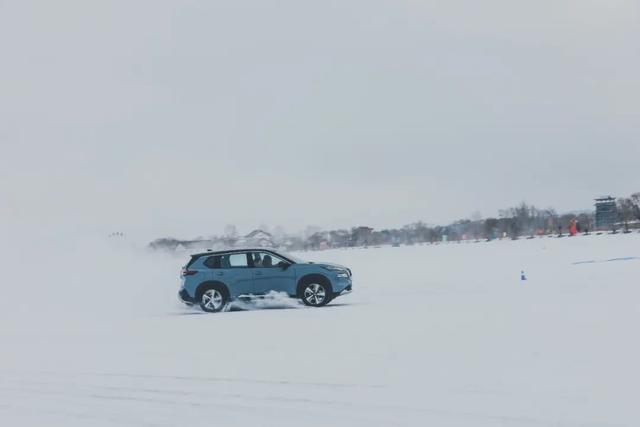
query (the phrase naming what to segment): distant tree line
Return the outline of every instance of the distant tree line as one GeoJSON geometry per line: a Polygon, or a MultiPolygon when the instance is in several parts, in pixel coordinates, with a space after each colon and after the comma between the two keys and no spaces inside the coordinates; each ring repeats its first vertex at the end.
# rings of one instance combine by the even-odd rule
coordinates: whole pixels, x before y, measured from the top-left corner
{"type": "MultiPolygon", "coordinates": [[[[417,222],[398,228],[377,230],[364,226],[342,229],[316,232],[304,239],[300,239],[289,249],[321,249],[331,247],[344,247],[433,243],[448,241],[510,239],[548,235],[562,236],[568,233],[573,223],[577,232],[587,234],[595,230],[594,212],[573,212],[560,214],[553,208],[541,209],[523,202],[516,206],[500,210],[498,217],[481,218],[476,214],[473,219],[462,219],[447,225],[429,225],[423,222],[417,222]]],[[[616,202],[618,220],[610,225],[610,231],[615,232],[622,226],[626,232],[632,225],[640,229],[640,193],[635,193],[629,197],[619,198],[616,202]]]]}
{"type": "MultiPolygon", "coordinates": [[[[243,237],[238,237],[236,226],[227,226],[223,235],[191,240],[182,240],[171,238],[159,238],[149,244],[151,248],[168,250],[225,247],[241,244],[274,246],[288,250],[309,250],[386,245],[405,245],[431,243],[504,239],[532,238],[536,236],[551,235],[562,236],[570,232],[588,234],[595,230],[594,212],[576,212],[560,214],[552,208],[542,209],[523,202],[518,205],[500,210],[497,217],[481,218],[480,214],[475,214],[472,219],[461,219],[446,225],[430,225],[420,221],[397,228],[377,230],[367,226],[358,226],[347,229],[323,230],[316,227],[308,227],[303,234],[288,234],[280,227],[276,228],[273,233],[266,232],[267,227],[263,226],[243,237]]],[[[612,222],[609,228],[614,233],[621,228],[626,232],[631,228],[640,228],[640,192],[616,200],[617,221],[612,222]]]]}
{"type": "Polygon", "coordinates": [[[640,192],[636,192],[627,198],[619,198],[616,203],[618,217],[625,231],[629,231],[630,224],[640,222],[640,192]]]}

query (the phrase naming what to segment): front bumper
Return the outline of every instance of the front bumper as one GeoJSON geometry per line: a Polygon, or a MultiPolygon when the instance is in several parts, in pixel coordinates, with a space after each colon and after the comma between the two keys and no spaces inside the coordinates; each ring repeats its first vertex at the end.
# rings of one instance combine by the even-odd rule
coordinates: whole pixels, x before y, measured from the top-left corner
{"type": "Polygon", "coordinates": [[[352,285],[350,284],[341,291],[335,294],[335,296],[339,296],[351,293],[352,291],[352,285]]]}
{"type": "Polygon", "coordinates": [[[349,270],[348,277],[341,276],[339,275],[334,279],[333,283],[334,297],[344,295],[352,292],[352,276],[349,270]]]}

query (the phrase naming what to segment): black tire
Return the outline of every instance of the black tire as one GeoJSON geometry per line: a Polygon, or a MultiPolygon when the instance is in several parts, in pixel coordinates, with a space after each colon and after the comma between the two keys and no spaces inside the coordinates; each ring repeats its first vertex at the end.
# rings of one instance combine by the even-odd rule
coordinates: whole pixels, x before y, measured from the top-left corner
{"type": "Polygon", "coordinates": [[[222,311],[227,305],[228,301],[228,297],[226,292],[221,287],[217,286],[212,286],[205,289],[200,296],[199,300],[199,304],[202,310],[206,312],[213,313],[222,311]]]}
{"type": "Polygon", "coordinates": [[[312,278],[303,281],[301,285],[299,294],[302,301],[305,305],[315,307],[320,307],[329,303],[332,298],[332,290],[330,285],[326,279],[324,280],[312,278]]]}

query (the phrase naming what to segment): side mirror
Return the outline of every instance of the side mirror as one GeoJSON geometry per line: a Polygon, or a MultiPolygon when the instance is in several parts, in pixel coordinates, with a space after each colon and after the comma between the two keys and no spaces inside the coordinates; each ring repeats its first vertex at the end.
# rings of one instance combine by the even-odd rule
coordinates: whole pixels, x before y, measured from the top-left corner
{"type": "Polygon", "coordinates": [[[282,261],[278,263],[278,266],[284,270],[288,269],[290,266],[290,264],[282,261]]]}

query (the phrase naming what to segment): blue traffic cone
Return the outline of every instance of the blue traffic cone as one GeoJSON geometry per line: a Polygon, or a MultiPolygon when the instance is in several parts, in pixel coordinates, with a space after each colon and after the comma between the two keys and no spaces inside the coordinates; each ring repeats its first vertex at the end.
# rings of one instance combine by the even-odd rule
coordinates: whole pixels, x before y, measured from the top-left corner
{"type": "Polygon", "coordinates": [[[524,271],[521,271],[521,281],[524,281],[528,279],[526,277],[524,271]]]}

